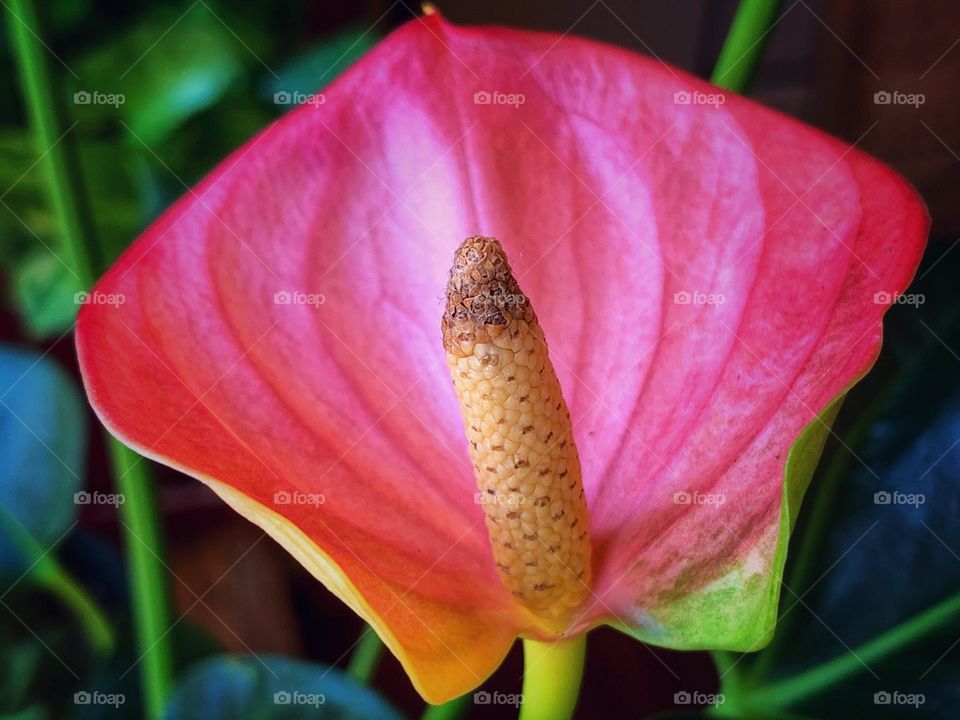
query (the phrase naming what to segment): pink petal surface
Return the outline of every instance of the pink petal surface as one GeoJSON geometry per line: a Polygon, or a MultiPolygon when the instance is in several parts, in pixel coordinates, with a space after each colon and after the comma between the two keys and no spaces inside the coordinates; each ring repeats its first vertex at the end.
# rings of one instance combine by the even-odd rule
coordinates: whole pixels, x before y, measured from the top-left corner
{"type": "Polygon", "coordinates": [[[923,207],[904,183],[865,155],[733,95],[720,106],[675,103],[675,93],[714,92],[709,86],[652,60],[577,39],[496,29],[456,29],[434,16],[404,26],[325,92],[325,104],[297,109],[242,148],[142,235],[95,289],[126,296],[124,305],[85,305],[79,319],[78,348],[88,395],[107,427],[131,446],[205,481],[242,513],[265,528],[383,635],[426,698],[438,701],[466,692],[493,671],[517,634],[532,629],[497,579],[439,337],[440,297],[455,245],[469,234],[497,235],[542,321],[573,418],[592,521],[595,591],[578,621],[579,630],[602,621],[626,625],[652,640],[675,646],[741,646],[756,635],[735,599],[719,630],[690,632],[664,608],[729,576],[760,579],[756,597],[775,597],[783,472],[787,453],[802,428],[871,364],[879,345],[882,312],[873,293],[903,290],[918,260],[927,226],[923,207]],[[677,504],[679,492],[720,493],[723,505],[677,504]],[[476,92],[521,94],[523,104],[475,104],[476,92]],[[723,297],[723,304],[675,303],[677,292],[723,297]],[[277,303],[295,293],[309,304],[277,303]],[[282,502],[298,491],[305,503],[282,502]]]}

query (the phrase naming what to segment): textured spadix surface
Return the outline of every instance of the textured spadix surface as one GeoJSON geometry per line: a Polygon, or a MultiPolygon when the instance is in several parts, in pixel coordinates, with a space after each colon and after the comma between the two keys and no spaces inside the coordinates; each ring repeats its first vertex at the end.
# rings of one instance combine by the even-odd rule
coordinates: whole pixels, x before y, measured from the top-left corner
{"type": "Polygon", "coordinates": [[[462,238],[479,233],[498,237],[539,317],[573,422],[589,513],[592,562],[591,591],[574,613],[568,633],[606,622],[672,647],[758,648],[771,633],[790,526],[827,428],[817,417],[871,366],[880,345],[882,316],[890,295],[906,288],[922,250],[928,222],[921,202],[897,176],[874,160],[787,118],[715,89],[654,60],[579,39],[506,30],[455,28],[435,15],[399,29],[324,93],[326,102],[297,109],[242,147],[144,233],[95,288],[125,296],[124,304],[86,304],[80,312],[77,343],[87,393],[106,427],[137,450],[203,480],[237,510],[264,528],[381,634],[427,700],[441,701],[465,692],[493,672],[517,634],[543,635],[499,580],[438,329],[450,258],[462,238]]]}
{"type": "Polygon", "coordinates": [[[536,313],[515,279],[501,245],[493,238],[474,236],[466,239],[456,251],[446,292],[445,309],[441,325],[444,348],[465,425],[470,454],[479,489],[476,501],[483,506],[492,550],[500,576],[517,601],[541,620],[548,632],[563,632],[570,622],[571,612],[582,604],[590,588],[590,549],[589,526],[581,468],[574,441],[571,418],[536,313]]]}

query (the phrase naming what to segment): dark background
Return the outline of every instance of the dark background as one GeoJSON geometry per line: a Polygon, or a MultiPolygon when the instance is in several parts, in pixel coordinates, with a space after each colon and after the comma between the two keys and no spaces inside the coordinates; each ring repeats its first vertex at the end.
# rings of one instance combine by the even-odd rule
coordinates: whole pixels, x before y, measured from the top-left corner
{"type": "MultiPolygon", "coordinates": [[[[47,37],[64,85],[64,102],[77,123],[66,140],[78,155],[90,186],[101,241],[114,255],[166,206],[230,151],[280,112],[269,100],[278,77],[296,78],[306,92],[315,89],[310,68],[327,67],[355,41],[340,66],[411,16],[413,5],[400,2],[316,3],[291,1],[138,3],[54,0],[46,4],[47,37]],[[71,93],[86,87],[120,88],[129,98],[119,111],[74,105],[71,93]],[[149,99],[166,93],[178,109],[168,118],[151,116],[149,99]],[[116,74],[148,50],[124,79],[116,74]],[[176,85],[187,78],[191,92],[176,85]]],[[[946,0],[912,3],[889,0],[822,2],[784,2],[750,95],[829,132],[890,163],[915,185],[929,204],[933,222],[932,243],[921,272],[929,295],[923,314],[895,307],[888,325],[888,343],[877,370],[850,398],[837,425],[838,435],[866,446],[876,441],[876,463],[898,466],[888,438],[900,438],[908,448],[952,452],[952,430],[935,442],[923,434],[932,418],[949,414],[960,360],[953,350],[956,267],[953,245],[960,240],[960,103],[960,4],[946,0]],[[924,94],[920,107],[877,105],[873,94],[882,90],[924,94]],[[873,407],[884,435],[879,440],[868,432],[849,439],[859,417],[873,407]],[[902,405],[874,408],[871,401],[891,387],[902,405]],[[933,354],[918,380],[912,358],[933,354]],[[912,423],[891,436],[891,426],[907,416],[912,423]]],[[[157,468],[177,618],[183,613],[182,661],[217,647],[234,651],[275,652],[342,665],[361,628],[361,622],[281,550],[194,480],[157,468]]],[[[709,76],[737,4],[731,0],[682,0],[668,3],[614,0],[510,3],[449,0],[438,8],[453,23],[509,25],[589,36],[658,57],[700,76],[709,76]]],[[[44,306],[35,240],[51,233],[30,164],[37,155],[25,135],[26,122],[7,34],[0,38],[0,123],[2,135],[0,193],[16,184],[0,209],[4,264],[0,340],[47,349],[65,367],[76,372],[71,336],[60,337],[71,311],[44,306]]],[[[898,578],[870,570],[870,553],[904,550],[903,562],[960,580],[959,568],[935,569],[954,562],[933,544],[913,547],[909,529],[895,524],[880,544],[851,554],[832,572],[851,579],[836,587],[824,582],[793,618],[796,637],[775,663],[774,676],[840,652],[918,610],[891,588],[898,578]],[[860,597],[859,613],[881,617],[884,625],[862,630],[844,614],[848,597],[860,597]],[[839,612],[828,634],[817,621],[839,612]]],[[[608,628],[591,633],[581,707],[582,717],[643,717],[673,708],[677,690],[716,692],[718,678],[709,654],[672,652],[644,646],[608,628]]],[[[127,607],[116,512],[110,507],[84,507],[80,527],[63,546],[62,557],[121,618],[127,607]]],[[[855,469],[834,440],[810,493],[822,492],[831,474],[845,481],[829,506],[856,527],[858,504],[841,494],[856,486],[855,469]]],[[[396,661],[388,656],[379,668],[375,684],[401,709],[416,716],[423,706],[396,661]]],[[[112,491],[100,435],[91,432],[87,487],[112,491]]],[[[517,647],[485,688],[518,693],[523,660],[517,647]]],[[[798,717],[843,717],[858,713],[834,698],[825,706],[800,708],[798,717]]],[[[955,457],[951,454],[945,471],[944,523],[955,518],[955,457]]],[[[844,552],[840,529],[813,553],[825,570],[844,552]]],[[[957,662],[950,631],[922,657],[957,662]]],[[[911,687],[917,676],[899,668],[884,674],[885,687],[911,687]]],[[[472,717],[514,717],[513,708],[476,708],[472,717]]],[[[65,680],[53,669],[43,681],[53,687],[65,680]]],[[[41,614],[61,614],[55,602],[41,604],[41,614]]],[[[801,517],[800,538],[813,512],[807,507],[801,517]]]]}

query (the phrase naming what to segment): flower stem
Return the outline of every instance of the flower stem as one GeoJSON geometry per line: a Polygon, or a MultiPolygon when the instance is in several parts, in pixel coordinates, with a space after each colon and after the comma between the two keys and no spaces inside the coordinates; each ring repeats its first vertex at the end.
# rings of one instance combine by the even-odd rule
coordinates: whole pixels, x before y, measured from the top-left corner
{"type": "MultiPolygon", "coordinates": [[[[84,288],[91,286],[102,263],[94,237],[93,224],[76,156],[70,152],[72,144],[69,137],[74,125],[68,123],[50,64],[50,51],[45,47],[34,0],[9,0],[12,44],[19,68],[23,93],[29,116],[36,135],[46,176],[47,190],[56,219],[61,258],[84,288]]],[[[149,466],[135,453],[112,439],[107,440],[118,490],[126,497],[121,512],[130,573],[131,597],[141,659],[139,663],[145,698],[145,714],[151,720],[159,717],[173,677],[168,598],[163,569],[154,488],[149,466]]],[[[75,602],[80,602],[74,593],[62,586],[58,588],[75,602]]]]}
{"type": "Polygon", "coordinates": [[[749,84],[757,67],[767,41],[780,5],[780,0],[741,0],[710,80],[717,86],[738,92],[744,91],[749,84]]]}
{"type": "Polygon", "coordinates": [[[111,655],[115,646],[115,636],[113,627],[100,606],[83,585],[78,582],[54,557],[48,556],[49,569],[37,581],[54,595],[70,610],[80,623],[94,652],[103,655],[111,655]]]}
{"type": "Polygon", "coordinates": [[[940,628],[960,614],[960,592],[856,648],[816,667],[773,684],[755,689],[748,697],[749,707],[758,709],[786,707],[827,688],[832,687],[840,680],[863,671],[869,663],[885,658],[905,646],[940,628]]]}
{"type": "Polygon", "coordinates": [[[59,257],[84,289],[93,281],[99,258],[96,249],[83,239],[92,237],[92,217],[83,209],[84,200],[79,165],[70,143],[63,141],[74,126],[66,121],[62,94],[54,92],[58,85],[53,79],[49,61],[51,54],[41,43],[42,30],[33,0],[10,0],[8,24],[11,32],[11,43],[18,66],[21,86],[31,126],[34,131],[49,197],[60,237],[59,257]]]}
{"type": "Polygon", "coordinates": [[[38,586],[52,593],[71,611],[81,626],[93,651],[98,654],[108,655],[113,651],[115,644],[115,635],[113,627],[100,606],[84,587],[63,566],[51,550],[44,549],[24,526],[4,508],[0,507],[0,526],[21,554],[28,565],[27,578],[38,586]]]}
{"type": "Polygon", "coordinates": [[[145,714],[150,720],[161,718],[164,703],[173,682],[173,666],[172,649],[168,632],[170,627],[168,590],[165,577],[154,484],[148,467],[140,456],[114,439],[109,437],[108,443],[118,490],[125,497],[120,509],[123,526],[137,644],[141,656],[140,663],[141,681],[143,685],[145,714]]]}
{"type": "Polygon", "coordinates": [[[472,703],[474,697],[469,693],[449,701],[441,705],[429,705],[421,717],[421,720],[458,720],[466,714],[472,703]]]}
{"type": "Polygon", "coordinates": [[[586,645],[586,635],[582,634],[569,639],[556,642],[541,642],[529,639],[523,639],[525,666],[523,685],[523,702],[520,713],[520,720],[567,720],[572,717],[577,702],[584,665],[586,645]]]}
{"type": "Polygon", "coordinates": [[[367,625],[349,661],[346,671],[347,675],[362,683],[369,683],[374,675],[382,657],[384,646],[378,635],[367,625]]]}

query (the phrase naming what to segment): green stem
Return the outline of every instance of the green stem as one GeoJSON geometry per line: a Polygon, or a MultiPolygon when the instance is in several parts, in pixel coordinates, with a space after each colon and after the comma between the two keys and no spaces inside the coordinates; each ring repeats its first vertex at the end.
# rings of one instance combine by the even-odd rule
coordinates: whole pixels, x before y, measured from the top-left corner
{"type": "Polygon", "coordinates": [[[153,720],[161,717],[164,703],[173,682],[173,657],[169,638],[170,616],[168,590],[161,553],[162,545],[156,505],[155,488],[149,468],[140,456],[111,437],[108,442],[118,489],[124,498],[120,511],[125,530],[124,534],[137,645],[141,655],[140,665],[141,681],[144,687],[146,717],[153,720]]]}
{"type": "Polygon", "coordinates": [[[427,707],[420,720],[458,720],[465,715],[473,703],[473,695],[467,694],[440,705],[427,707]]]}
{"type": "Polygon", "coordinates": [[[572,718],[579,694],[584,665],[586,646],[586,635],[582,634],[569,639],[556,642],[543,642],[527,639],[523,640],[525,667],[523,682],[523,702],[520,713],[520,720],[568,720],[572,718]]]}
{"type": "MultiPolygon", "coordinates": [[[[86,203],[83,182],[68,137],[74,125],[68,125],[50,63],[51,55],[41,42],[42,32],[33,0],[9,0],[12,43],[20,71],[24,96],[31,122],[36,131],[46,175],[49,197],[57,220],[61,253],[81,285],[89,287],[100,269],[101,259],[94,239],[92,215],[86,203]]],[[[145,716],[152,720],[161,716],[163,703],[172,684],[173,672],[170,640],[166,630],[170,627],[168,593],[164,573],[154,487],[149,467],[136,453],[108,438],[113,470],[118,488],[126,500],[120,511],[124,524],[131,597],[138,647],[142,656],[139,665],[144,692],[145,716]]]]}
{"type": "Polygon", "coordinates": [[[743,92],[750,83],[763,52],[780,5],[780,0],[741,0],[714,69],[711,80],[715,85],[738,92],[743,92]]]}
{"type": "Polygon", "coordinates": [[[722,692],[725,696],[724,709],[729,711],[738,709],[744,688],[743,677],[739,656],[727,651],[712,651],[711,655],[719,677],[722,692]]]}
{"type": "Polygon", "coordinates": [[[94,653],[107,655],[113,652],[115,644],[115,635],[112,625],[97,602],[88,592],[63,566],[51,550],[45,550],[22,524],[6,510],[0,506],[0,524],[29,567],[27,577],[30,581],[52,593],[71,611],[81,626],[94,653]]]}
{"type": "Polygon", "coordinates": [[[791,705],[832,685],[845,678],[863,671],[873,661],[879,660],[933,631],[942,628],[943,624],[960,613],[960,592],[856,648],[812,669],[776,683],[758,688],[749,695],[749,703],[752,708],[776,708],[791,705]]]}
{"type": "Polygon", "coordinates": [[[384,646],[380,638],[368,625],[364,631],[351,657],[346,670],[347,675],[362,683],[370,683],[375,673],[383,654],[384,646]]]}
{"type": "Polygon", "coordinates": [[[97,654],[108,655],[113,652],[115,645],[115,635],[112,625],[97,602],[80,583],[62,567],[57,559],[52,559],[52,571],[42,584],[60,600],[71,611],[81,624],[92,648],[97,654]]]}
{"type": "Polygon", "coordinates": [[[50,64],[51,53],[40,42],[42,31],[33,0],[10,0],[8,24],[11,32],[11,42],[18,65],[21,85],[31,126],[34,131],[52,207],[60,233],[60,258],[85,289],[91,284],[96,272],[99,258],[93,245],[85,241],[93,235],[92,217],[84,206],[80,168],[71,142],[65,141],[73,126],[67,122],[62,93],[54,91],[59,86],[54,80],[50,64]]]}

